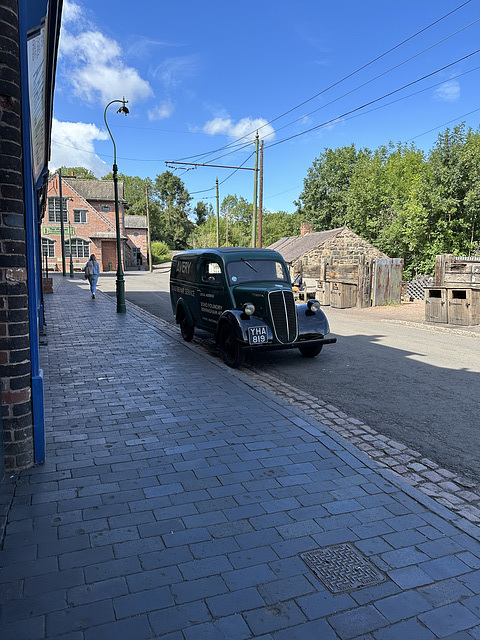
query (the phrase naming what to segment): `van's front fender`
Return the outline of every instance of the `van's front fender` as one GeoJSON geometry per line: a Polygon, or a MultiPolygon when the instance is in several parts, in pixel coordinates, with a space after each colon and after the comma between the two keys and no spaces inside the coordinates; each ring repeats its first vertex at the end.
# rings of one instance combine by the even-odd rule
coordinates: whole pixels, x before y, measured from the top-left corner
{"type": "Polygon", "coordinates": [[[310,311],[307,304],[296,305],[298,328],[298,333],[299,337],[312,334],[321,334],[325,336],[330,330],[327,318],[323,311],[320,308],[317,312],[310,311]]]}

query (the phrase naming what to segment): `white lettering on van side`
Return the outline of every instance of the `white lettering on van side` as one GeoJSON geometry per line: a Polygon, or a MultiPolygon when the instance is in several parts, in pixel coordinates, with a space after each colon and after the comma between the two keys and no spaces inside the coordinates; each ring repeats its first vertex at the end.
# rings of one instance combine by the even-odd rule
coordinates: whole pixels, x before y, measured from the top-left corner
{"type": "Polygon", "coordinates": [[[189,275],[192,263],[188,261],[178,261],[177,264],[177,274],[181,273],[179,274],[189,275]]]}

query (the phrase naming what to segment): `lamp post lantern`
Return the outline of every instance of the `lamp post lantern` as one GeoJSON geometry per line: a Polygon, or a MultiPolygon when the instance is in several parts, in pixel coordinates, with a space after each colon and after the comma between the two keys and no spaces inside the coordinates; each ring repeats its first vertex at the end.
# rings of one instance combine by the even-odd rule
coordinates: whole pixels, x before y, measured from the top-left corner
{"type": "Polygon", "coordinates": [[[120,221],[118,195],[118,181],[117,176],[118,170],[116,162],[116,147],[115,142],[107,122],[106,116],[108,107],[114,103],[121,103],[122,106],[117,110],[117,113],[123,113],[126,115],[130,112],[126,106],[127,101],[123,98],[122,100],[112,100],[106,106],[104,112],[104,121],[113,144],[113,173],[114,189],[115,209],[116,231],[117,264],[116,281],[117,313],[126,313],[125,292],[125,285],[122,261],[121,241],[120,234],[120,221]]]}

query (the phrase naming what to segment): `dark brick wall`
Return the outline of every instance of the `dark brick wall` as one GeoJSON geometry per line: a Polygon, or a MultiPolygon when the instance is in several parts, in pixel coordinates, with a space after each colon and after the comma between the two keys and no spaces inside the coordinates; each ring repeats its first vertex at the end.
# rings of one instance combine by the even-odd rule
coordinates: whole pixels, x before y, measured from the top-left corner
{"type": "Polygon", "coordinates": [[[32,465],[34,461],[33,444],[33,426],[31,396],[31,367],[25,233],[25,214],[23,180],[20,68],[18,25],[18,0],[1,0],[0,5],[0,365],[2,412],[6,470],[18,470],[32,465]]]}

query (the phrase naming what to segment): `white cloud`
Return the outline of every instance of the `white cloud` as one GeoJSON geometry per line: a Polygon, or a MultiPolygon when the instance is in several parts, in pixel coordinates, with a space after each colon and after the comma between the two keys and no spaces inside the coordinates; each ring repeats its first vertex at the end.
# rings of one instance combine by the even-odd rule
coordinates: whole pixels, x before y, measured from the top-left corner
{"type": "Polygon", "coordinates": [[[148,117],[150,121],[159,120],[165,119],[170,117],[174,111],[174,107],[173,103],[169,101],[165,101],[153,109],[148,111],[148,117]]]}
{"type": "Polygon", "coordinates": [[[437,100],[447,102],[452,102],[457,101],[460,97],[460,83],[456,80],[449,80],[438,87],[435,92],[434,95],[437,100]]]}
{"type": "Polygon", "coordinates": [[[127,66],[123,61],[122,50],[117,41],[104,35],[97,29],[88,27],[83,19],[83,15],[79,6],[72,3],[67,3],[67,13],[70,17],[66,25],[72,25],[72,29],[62,28],[59,52],[59,57],[62,63],[62,81],[73,87],[73,95],[91,104],[105,104],[110,101],[124,96],[130,102],[145,99],[153,95],[153,91],[149,83],[143,79],[135,68],[127,66]]]}
{"type": "Polygon", "coordinates": [[[198,61],[196,56],[181,56],[177,57],[171,57],[166,59],[152,71],[153,76],[160,78],[167,89],[173,89],[182,83],[184,79],[195,75],[198,69],[198,61]]]}
{"type": "Polygon", "coordinates": [[[270,141],[274,139],[275,135],[275,131],[271,125],[267,123],[267,120],[260,118],[255,119],[247,117],[243,118],[236,123],[230,118],[221,118],[217,117],[205,124],[203,128],[204,132],[211,135],[216,135],[223,134],[235,139],[245,137],[250,140],[254,140],[258,129],[261,140],[268,137],[270,141]]]}
{"type": "Polygon", "coordinates": [[[64,0],[63,4],[62,17],[62,24],[65,24],[69,22],[75,22],[80,19],[82,14],[82,10],[80,6],[74,2],[68,0],[64,0]]]}
{"type": "Polygon", "coordinates": [[[99,178],[108,173],[112,169],[94,153],[94,140],[105,140],[109,137],[107,132],[101,130],[93,124],[78,122],[60,122],[54,118],[52,122],[52,151],[49,169],[54,170],[62,166],[72,167],[81,166],[90,170],[99,178]]]}

